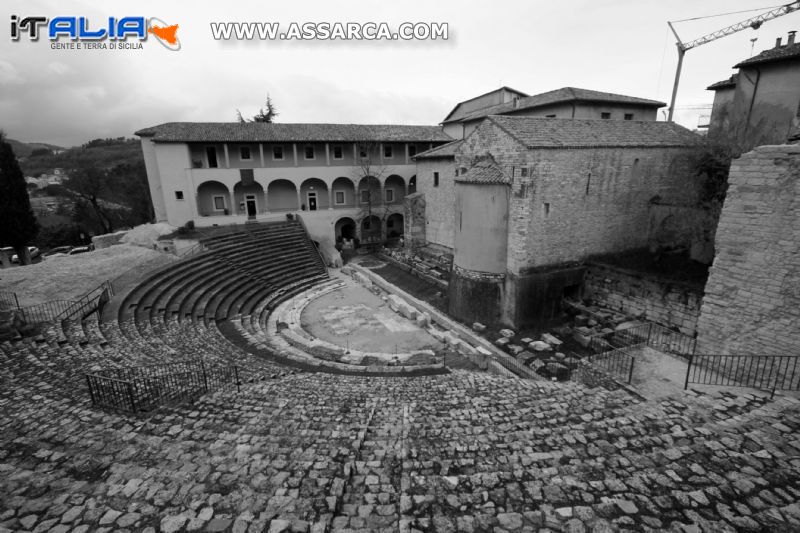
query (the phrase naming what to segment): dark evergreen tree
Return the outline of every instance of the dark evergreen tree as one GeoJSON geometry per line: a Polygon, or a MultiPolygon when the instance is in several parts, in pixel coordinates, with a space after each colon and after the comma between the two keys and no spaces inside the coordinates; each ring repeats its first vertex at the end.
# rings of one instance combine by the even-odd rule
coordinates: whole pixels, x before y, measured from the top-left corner
{"type": "Polygon", "coordinates": [[[259,109],[258,114],[254,115],[252,119],[245,119],[239,110],[237,110],[237,121],[241,123],[250,122],[255,122],[274,123],[276,118],[279,114],[268,93],[264,108],[259,109]]]}
{"type": "Polygon", "coordinates": [[[31,206],[23,174],[10,144],[6,142],[4,133],[0,131],[0,242],[4,246],[12,246],[20,259],[21,264],[30,264],[30,255],[27,246],[38,234],[39,227],[31,206]]]}

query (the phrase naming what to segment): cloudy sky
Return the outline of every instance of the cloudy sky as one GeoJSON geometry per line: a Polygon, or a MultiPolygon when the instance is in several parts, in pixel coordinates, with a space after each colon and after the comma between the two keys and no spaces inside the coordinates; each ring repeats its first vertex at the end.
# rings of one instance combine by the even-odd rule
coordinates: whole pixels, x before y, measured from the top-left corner
{"type": "MultiPolygon", "coordinates": [[[[199,2],[157,1],[3,0],[0,10],[0,127],[12,138],[71,146],[99,137],[131,136],[136,129],[169,121],[233,121],[237,107],[246,115],[255,114],[268,92],[278,106],[280,122],[325,122],[437,124],[457,102],[505,85],[532,94],[566,86],[573,86],[669,101],[676,61],[674,41],[665,21],[770,7],[768,2],[737,0],[542,1],[494,2],[411,0],[384,2],[362,0],[269,2],[253,1],[199,2]],[[180,52],[168,51],[151,38],[141,50],[52,50],[48,39],[10,41],[9,16],[85,16],[98,25],[110,16],[141,15],[179,24],[180,52]],[[449,23],[448,41],[385,42],[275,41],[225,42],[213,40],[209,23],[228,21],[311,22],[383,21],[394,27],[405,21],[449,23]]],[[[705,87],[732,74],[731,66],[750,56],[754,37],[754,54],[774,46],[775,38],[800,27],[800,11],[687,52],[677,105],[676,120],[693,129],[714,96],[705,87]]],[[[679,23],[676,27],[685,41],[759,14],[755,11],[679,23]]]]}

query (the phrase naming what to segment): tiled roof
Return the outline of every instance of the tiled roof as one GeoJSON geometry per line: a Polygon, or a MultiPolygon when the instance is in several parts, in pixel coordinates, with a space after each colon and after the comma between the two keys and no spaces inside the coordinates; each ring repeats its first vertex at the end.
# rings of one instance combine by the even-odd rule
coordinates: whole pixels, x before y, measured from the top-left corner
{"type": "Polygon", "coordinates": [[[762,52],[756,56],[752,57],[741,62],[733,67],[738,68],[757,64],[794,59],[800,59],[800,42],[789,44],[773,48],[762,52]]]}
{"type": "Polygon", "coordinates": [[[707,90],[717,90],[725,88],[731,88],[736,86],[737,80],[737,74],[733,74],[728,79],[717,82],[707,87],[707,90]]]}
{"type": "Polygon", "coordinates": [[[352,142],[371,141],[394,142],[422,142],[451,141],[452,139],[437,126],[375,125],[347,124],[263,123],[254,122],[246,123],[211,123],[173,122],[139,130],[135,134],[142,137],[149,137],[156,142],[290,142],[339,141],[352,142]]]}
{"type": "Polygon", "coordinates": [[[519,99],[516,103],[510,102],[493,106],[472,112],[457,119],[446,120],[442,123],[470,121],[491,115],[509,114],[520,111],[559,103],[576,101],[603,102],[645,106],[658,108],[666,106],[664,102],[629,96],[571,87],[567,87],[519,99]]]}
{"type": "Polygon", "coordinates": [[[510,183],[510,180],[493,161],[479,161],[465,173],[458,176],[454,179],[455,182],[468,183],[497,184],[510,183]]]}
{"type": "Polygon", "coordinates": [[[439,146],[417,154],[414,158],[415,160],[424,159],[453,158],[457,149],[463,144],[463,140],[460,139],[455,141],[439,146]]]}
{"type": "Polygon", "coordinates": [[[702,138],[687,129],[673,122],[570,119],[506,116],[492,116],[488,119],[528,148],[607,147],[651,147],[692,146],[701,142],[702,138]]]}
{"type": "Polygon", "coordinates": [[[471,98],[467,100],[460,102],[448,113],[443,122],[452,122],[461,118],[472,111],[460,112],[461,105],[497,92],[505,91],[517,94],[523,97],[529,96],[528,94],[506,86],[501,87],[471,98]]]}

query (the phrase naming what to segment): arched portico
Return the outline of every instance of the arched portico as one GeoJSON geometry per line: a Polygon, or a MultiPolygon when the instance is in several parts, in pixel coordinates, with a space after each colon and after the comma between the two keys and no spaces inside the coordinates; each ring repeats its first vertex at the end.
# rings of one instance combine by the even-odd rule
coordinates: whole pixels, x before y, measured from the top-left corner
{"type": "Polygon", "coordinates": [[[224,184],[213,180],[202,182],[197,188],[197,207],[199,216],[214,216],[230,214],[232,207],[230,193],[229,189],[224,184]]]}
{"type": "Polygon", "coordinates": [[[301,204],[306,210],[313,211],[329,208],[329,192],[326,183],[320,179],[316,178],[309,178],[302,182],[300,189],[301,204]]]}
{"type": "Polygon", "coordinates": [[[293,182],[283,179],[278,179],[270,182],[267,189],[267,207],[270,212],[299,210],[297,189],[293,182]]]}
{"type": "Polygon", "coordinates": [[[346,177],[338,177],[333,181],[331,189],[332,202],[333,208],[351,208],[356,206],[355,186],[352,180],[346,177]]]}
{"type": "Polygon", "coordinates": [[[241,215],[246,215],[250,218],[255,218],[257,214],[265,212],[264,189],[258,182],[253,182],[246,184],[239,182],[234,187],[234,200],[236,208],[236,214],[241,215]]]}

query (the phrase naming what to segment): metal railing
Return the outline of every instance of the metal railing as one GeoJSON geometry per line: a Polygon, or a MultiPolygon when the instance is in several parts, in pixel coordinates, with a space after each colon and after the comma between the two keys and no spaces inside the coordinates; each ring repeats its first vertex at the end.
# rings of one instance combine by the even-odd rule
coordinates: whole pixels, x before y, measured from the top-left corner
{"type": "Polygon", "coordinates": [[[590,347],[597,353],[612,349],[628,347],[636,345],[646,345],[662,352],[666,352],[687,358],[694,353],[697,339],[652,322],[644,322],[621,330],[617,330],[612,333],[602,334],[592,337],[590,341],[590,347]]]}
{"type": "Polygon", "coordinates": [[[19,308],[19,304],[18,299],[16,293],[12,292],[0,292],[0,310],[15,309],[19,308]]]}
{"type": "Polygon", "coordinates": [[[158,365],[120,368],[85,374],[91,401],[94,406],[120,410],[134,413],[152,410],[162,405],[196,398],[212,390],[235,385],[238,393],[240,385],[237,366],[206,365],[202,360],[190,360],[158,365]]]}
{"type": "Polygon", "coordinates": [[[23,321],[28,325],[33,325],[46,323],[54,321],[68,308],[76,302],[72,300],[54,300],[56,301],[45,302],[31,306],[25,307],[19,309],[22,315],[23,321]]]}
{"type": "Polygon", "coordinates": [[[105,281],[97,287],[91,290],[67,306],[56,318],[59,320],[81,320],[95,311],[101,310],[114,294],[113,287],[109,281],[105,281]]]}
{"type": "Polygon", "coordinates": [[[800,390],[800,355],[719,355],[695,354],[690,357],[685,380],[685,389],[691,384],[754,388],[765,390],[771,390],[771,397],[778,390],[800,390]]]}
{"type": "Polygon", "coordinates": [[[625,381],[626,383],[630,384],[632,380],[635,363],[635,356],[627,350],[644,345],[644,342],[626,347],[613,349],[590,356],[585,361],[600,370],[606,373],[625,381]]]}

